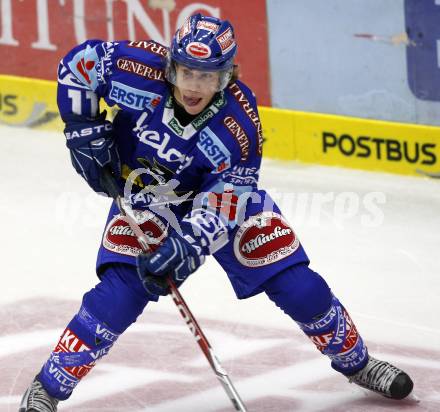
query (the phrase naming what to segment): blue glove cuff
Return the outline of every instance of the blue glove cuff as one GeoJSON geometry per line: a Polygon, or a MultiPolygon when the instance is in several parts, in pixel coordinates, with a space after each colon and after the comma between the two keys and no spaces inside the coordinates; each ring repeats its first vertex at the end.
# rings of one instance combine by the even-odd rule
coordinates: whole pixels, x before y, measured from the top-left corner
{"type": "Polygon", "coordinates": [[[66,124],[64,131],[66,139],[66,146],[70,149],[74,149],[82,147],[95,140],[103,138],[113,138],[113,126],[111,122],[105,119],[106,112],[102,112],[101,115],[93,119],[73,114],[65,118],[66,124]]]}

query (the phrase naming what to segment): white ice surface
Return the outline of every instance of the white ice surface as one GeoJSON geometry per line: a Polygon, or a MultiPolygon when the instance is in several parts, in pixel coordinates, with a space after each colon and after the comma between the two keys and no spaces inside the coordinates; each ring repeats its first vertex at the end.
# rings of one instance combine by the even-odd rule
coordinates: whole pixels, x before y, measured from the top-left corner
{"type": "MultiPolygon", "coordinates": [[[[299,236],[312,262],[311,266],[324,276],[334,292],[349,310],[364,338],[379,343],[400,345],[427,350],[440,349],[440,332],[438,315],[440,311],[440,180],[436,180],[271,161],[264,161],[260,183],[277,199],[285,215],[299,236]],[[318,203],[321,197],[329,199],[323,206],[318,203]]],[[[94,273],[96,254],[107,212],[109,200],[94,194],[72,169],[62,134],[0,126],[0,224],[1,285],[0,304],[8,304],[35,297],[61,298],[79,302],[83,294],[97,282],[94,273]]],[[[202,318],[288,329],[297,327],[263,295],[242,301],[237,301],[226,276],[215,262],[211,260],[180,289],[194,313],[202,318]]],[[[169,299],[164,299],[151,307],[151,311],[174,314],[176,309],[169,299]]]]}

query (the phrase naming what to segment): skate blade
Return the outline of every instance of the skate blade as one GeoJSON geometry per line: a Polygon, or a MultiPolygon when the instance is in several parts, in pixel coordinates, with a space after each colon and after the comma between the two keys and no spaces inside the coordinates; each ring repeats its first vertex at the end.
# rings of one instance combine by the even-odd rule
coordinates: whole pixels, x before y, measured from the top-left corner
{"type": "Polygon", "coordinates": [[[421,401],[421,400],[418,396],[413,393],[410,393],[404,400],[410,401],[416,403],[420,403],[421,401]]]}
{"type": "Polygon", "coordinates": [[[417,404],[421,402],[421,400],[418,396],[413,393],[411,393],[405,398],[400,400],[396,400],[391,398],[386,397],[382,395],[369,390],[361,387],[358,387],[360,388],[356,388],[364,395],[362,396],[370,398],[373,396],[374,397],[378,397],[381,399],[387,399],[394,402],[413,404],[415,403],[417,404]]]}

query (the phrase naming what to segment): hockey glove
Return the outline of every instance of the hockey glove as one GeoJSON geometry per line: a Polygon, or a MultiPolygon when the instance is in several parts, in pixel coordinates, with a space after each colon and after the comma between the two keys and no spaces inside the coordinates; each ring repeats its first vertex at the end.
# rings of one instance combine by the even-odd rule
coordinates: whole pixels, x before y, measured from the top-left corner
{"type": "Polygon", "coordinates": [[[101,168],[107,164],[116,177],[120,176],[121,172],[120,160],[116,145],[113,138],[113,128],[111,122],[105,120],[106,114],[105,111],[95,118],[86,118],[88,117],[73,114],[62,117],[66,124],[64,131],[66,138],[66,145],[70,150],[71,160],[74,168],[86,181],[95,192],[102,193],[106,193],[100,182],[101,168]]]}
{"type": "Polygon", "coordinates": [[[146,290],[151,294],[166,296],[169,292],[169,288],[165,278],[169,275],[178,287],[185,281],[188,276],[197,270],[200,265],[204,262],[205,256],[200,253],[201,248],[196,246],[175,232],[172,232],[161,246],[153,254],[141,254],[137,256],[137,268],[138,274],[146,290]]]}

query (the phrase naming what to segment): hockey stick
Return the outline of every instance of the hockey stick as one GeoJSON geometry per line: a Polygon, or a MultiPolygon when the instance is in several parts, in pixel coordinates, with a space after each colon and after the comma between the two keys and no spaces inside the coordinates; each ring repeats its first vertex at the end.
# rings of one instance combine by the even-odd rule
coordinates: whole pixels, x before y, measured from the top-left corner
{"type": "MultiPolygon", "coordinates": [[[[231,401],[236,411],[246,412],[246,408],[232,382],[227,373],[221,365],[210,344],[172,279],[167,276],[167,283],[171,292],[172,299],[208,361],[231,401]]],[[[109,170],[104,168],[101,177],[101,185],[110,195],[113,198],[119,209],[121,214],[121,220],[125,221],[133,231],[144,252],[149,254],[151,251],[147,237],[137,223],[126,211],[123,204],[116,181],[109,170]]]]}

